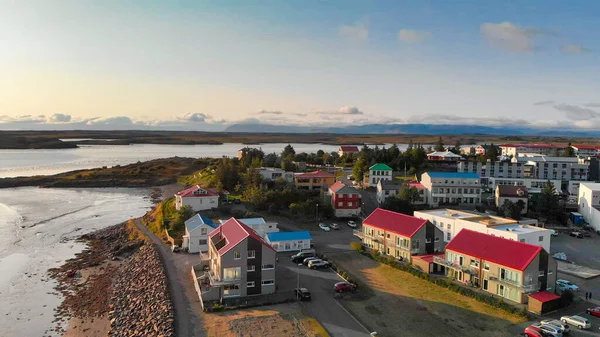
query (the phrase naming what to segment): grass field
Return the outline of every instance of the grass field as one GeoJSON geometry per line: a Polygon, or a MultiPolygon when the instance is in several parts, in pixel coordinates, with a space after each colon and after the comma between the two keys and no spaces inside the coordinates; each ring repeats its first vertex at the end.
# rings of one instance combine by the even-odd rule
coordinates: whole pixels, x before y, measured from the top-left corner
{"type": "Polygon", "coordinates": [[[342,304],[371,329],[377,331],[380,336],[397,336],[399,331],[403,331],[405,336],[463,336],[467,335],[504,336],[515,336],[515,325],[523,323],[525,319],[461,295],[397,269],[379,263],[355,252],[348,252],[331,257],[343,270],[347,270],[359,283],[367,285],[369,288],[354,296],[344,297],[342,304]]]}

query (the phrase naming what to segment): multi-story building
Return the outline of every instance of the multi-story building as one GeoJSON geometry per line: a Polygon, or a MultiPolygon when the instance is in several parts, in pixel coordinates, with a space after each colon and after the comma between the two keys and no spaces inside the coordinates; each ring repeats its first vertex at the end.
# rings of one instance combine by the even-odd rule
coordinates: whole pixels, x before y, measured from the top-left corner
{"type": "Polygon", "coordinates": [[[295,184],[298,189],[319,190],[325,188],[335,183],[335,175],[331,173],[323,171],[319,170],[307,173],[303,173],[295,175],[295,184]]]}
{"type": "Polygon", "coordinates": [[[346,185],[343,182],[339,181],[329,187],[328,193],[331,200],[331,205],[334,210],[335,216],[340,218],[347,217],[356,217],[360,214],[362,206],[362,196],[357,190],[346,185]]]}
{"type": "Polygon", "coordinates": [[[410,202],[414,205],[426,205],[427,203],[427,190],[425,186],[422,183],[418,182],[408,182],[407,184],[409,188],[414,188],[418,191],[417,192],[416,198],[410,202]]]}
{"type": "Polygon", "coordinates": [[[208,235],[220,225],[214,223],[212,220],[198,214],[197,214],[185,221],[185,234],[183,235],[182,248],[186,249],[190,253],[208,252],[208,235]]]}
{"type": "Polygon", "coordinates": [[[481,201],[481,187],[479,175],[475,173],[463,172],[427,172],[422,175],[421,184],[425,187],[427,204],[432,207],[437,207],[444,204],[479,204],[481,201]]]}
{"type": "Polygon", "coordinates": [[[579,212],[583,217],[584,221],[586,222],[597,231],[600,230],[600,183],[583,182],[580,184],[578,198],[579,212]]]}
{"type": "Polygon", "coordinates": [[[431,223],[429,221],[410,216],[378,208],[362,221],[362,227],[360,231],[355,231],[355,235],[362,239],[362,244],[366,247],[378,251],[382,254],[395,257],[408,262],[412,261],[412,256],[417,255],[432,254],[443,251],[445,243],[442,237],[443,233],[431,223]]]}
{"type": "Polygon", "coordinates": [[[201,253],[201,268],[194,267],[194,272],[204,270],[206,265],[209,270],[197,279],[203,301],[218,300],[229,297],[240,297],[254,295],[275,293],[275,275],[276,251],[249,227],[232,217],[220,226],[209,235],[209,250],[207,255],[201,253]]]}
{"type": "Polygon", "coordinates": [[[515,241],[533,244],[540,246],[549,251],[551,238],[551,231],[537,226],[537,220],[529,219],[516,220],[472,212],[447,209],[435,209],[433,210],[415,211],[413,216],[429,221],[442,231],[444,241],[449,242],[464,229],[492,235],[515,241]]]}
{"type": "Polygon", "coordinates": [[[175,206],[178,211],[184,206],[190,206],[194,211],[198,211],[207,210],[218,207],[219,201],[219,195],[214,189],[204,188],[200,187],[198,184],[187,189],[180,191],[175,194],[175,206]]]}
{"type": "Polygon", "coordinates": [[[577,156],[590,157],[597,157],[600,153],[600,146],[588,145],[572,145],[571,147],[574,151],[577,156]]]}
{"type": "Polygon", "coordinates": [[[584,164],[588,166],[588,180],[591,181],[596,181],[600,180],[600,161],[597,156],[590,156],[586,157],[579,157],[579,162],[580,164],[584,164]]]}
{"type": "Polygon", "coordinates": [[[510,156],[516,157],[520,153],[533,153],[545,155],[557,155],[559,156],[563,154],[567,146],[562,145],[550,144],[501,144],[497,146],[501,149],[501,155],[509,157],[510,156]]]}
{"type": "Polygon", "coordinates": [[[495,190],[495,201],[496,207],[500,208],[507,200],[517,205],[520,201],[523,207],[521,210],[521,214],[527,214],[528,198],[528,191],[526,187],[522,186],[498,185],[495,190]]]}
{"type": "Polygon", "coordinates": [[[577,157],[558,157],[540,156],[524,154],[513,158],[512,163],[523,163],[523,178],[570,181],[572,180],[579,181],[586,181],[588,177],[589,166],[585,162],[581,162],[577,157]]]}
{"type": "MultiPolygon", "coordinates": [[[[522,186],[527,188],[530,195],[540,193],[542,189],[546,186],[549,180],[545,179],[537,179],[525,178],[521,179],[515,178],[487,178],[482,180],[482,186],[490,189],[495,190],[497,186],[522,186]]],[[[550,181],[556,189],[558,194],[561,190],[561,186],[562,182],[559,180],[550,180],[550,181]]]]}
{"type": "Polygon", "coordinates": [[[350,155],[350,154],[354,155],[358,155],[358,154],[360,151],[358,147],[356,146],[355,146],[341,145],[338,150],[338,154],[340,157],[344,155],[350,155]]]}
{"type": "Polygon", "coordinates": [[[444,257],[434,256],[432,261],[445,268],[447,278],[448,277],[518,303],[527,303],[529,294],[541,291],[553,291],[556,280],[556,262],[543,247],[506,239],[465,229],[460,232],[446,247],[444,257]]]}
{"type": "Polygon", "coordinates": [[[397,195],[402,187],[403,186],[402,182],[398,181],[388,180],[380,180],[377,184],[376,198],[379,204],[382,204],[388,197],[397,195]]]}
{"type": "Polygon", "coordinates": [[[392,168],[387,165],[382,163],[379,163],[374,165],[369,168],[368,186],[376,186],[380,180],[393,180],[393,172],[392,168]]]}
{"type": "Polygon", "coordinates": [[[293,172],[287,172],[279,168],[263,167],[259,168],[256,168],[257,172],[262,176],[263,180],[268,181],[274,181],[278,178],[281,178],[288,182],[293,182],[294,180],[294,176],[293,172]]]}
{"type": "Polygon", "coordinates": [[[457,164],[457,172],[470,172],[478,174],[482,180],[489,177],[508,178],[524,178],[524,164],[519,162],[514,163],[508,160],[491,162],[491,160],[486,160],[488,161],[484,164],[479,161],[462,161],[457,164]]]}
{"type": "MultiPolygon", "coordinates": [[[[236,220],[240,222],[249,227],[257,233],[261,238],[265,238],[266,233],[270,233],[279,232],[278,223],[274,222],[266,222],[264,218],[242,218],[236,220]]],[[[219,223],[222,224],[229,220],[219,220],[219,223]]]]}

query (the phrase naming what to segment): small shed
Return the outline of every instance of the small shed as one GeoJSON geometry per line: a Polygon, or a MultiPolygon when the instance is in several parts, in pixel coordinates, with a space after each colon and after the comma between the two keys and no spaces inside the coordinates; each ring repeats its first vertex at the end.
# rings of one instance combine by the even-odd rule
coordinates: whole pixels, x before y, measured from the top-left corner
{"type": "Polygon", "coordinates": [[[542,314],[553,311],[558,309],[560,304],[560,296],[547,291],[543,291],[528,295],[529,299],[528,304],[528,311],[537,314],[542,314]]]}
{"type": "Polygon", "coordinates": [[[304,249],[308,249],[311,247],[311,243],[312,237],[308,231],[294,231],[292,232],[276,232],[266,233],[266,242],[270,244],[277,252],[298,251],[304,249]]]}
{"type": "Polygon", "coordinates": [[[439,253],[435,254],[430,254],[426,255],[412,256],[412,262],[414,266],[418,266],[421,270],[430,274],[443,274],[445,270],[445,267],[438,264],[434,263],[434,257],[436,257],[444,259],[444,253],[439,253]]]}
{"type": "Polygon", "coordinates": [[[580,225],[578,224],[583,224],[583,216],[581,213],[577,212],[571,212],[570,215],[570,220],[574,223],[572,224],[580,225]]]}

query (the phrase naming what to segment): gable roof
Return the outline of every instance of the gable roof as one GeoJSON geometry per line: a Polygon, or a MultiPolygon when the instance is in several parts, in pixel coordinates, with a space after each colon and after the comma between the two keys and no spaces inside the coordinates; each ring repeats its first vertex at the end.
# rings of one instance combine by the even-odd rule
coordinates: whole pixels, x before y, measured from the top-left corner
{"type": "Polygon", "coordinates": [[[218,194],[208,189],[203,188],[198,185],[194,185],[194,186],[178,192],[174,195],[184,197],[211,197],[218,196],[218,194]],[[205,193],[194,193],[197,191],[202,191],[205,193]]]}
{"type": "Polygon", "coordinates": [[[469,172],[425,172],[429,177],[434,178],[446,178],[467,179],[478,179],[480,178],[478,174],[477,173],[469,172]]]}
{"type": "Polygon", "coordinates": [[[528,192],[527,187],[523,186],[500,185],[499,185],[497,187],[499,194],[500,197],[508,197],[523,198],[527,198],[528,196],[528,192]]]}
{"type": "Polygon", "coordinates": [[[369,166],[369,170],[379,170],[392,171],[392,168],[387,165],[383,163],[378,163],[374,165],[370,167],[369,166]]]}
{"type": "Polygon", "coordinates": [[[596,145],[580,145],[574,144],[576,145],[571,145],[572,148],[579,150],[600,150],[600,146],[596,145]]]}
{"type": "Polygon", "coordinates": [[[330,186],[329,189],[332,192],[338,194],[359,194],[359,198],[361,196],[360,195],[355,189],[350,187],[346,185],[341,181],[337,181],[337,182],[330,186]]]}
{"type": "Polygon", "coordinates": [[[340,149],[344,152],[360,152],[357,146],[340,146],[340,149]]]}
{"type": "Polygon", "coordinates": [[[462,158],[462,156],[455,154],[449,151],[444,151],[446,152],[433,152],[426,155],[429,156],[434,156],[445,157],[458,158],[462,158]]]}
{"type": "Polygon", "coordinates": [[[249,237],[251,237],[271,249],[275,251],[272,246],[265,242],[256,232],[246,225],[232,217],[221,225],[218,230],[212,231],[209,235],[211,241],[216,236],[226,239],[226,244],[219,249],[218,250],[219,255],[223,255],[249,237]]]}
{"type": "Polygon", "coordinates": [[[390,180],[379,180],[378,184],[382,184],[381,185],[382,190],[399,190],[402,186],[402,182],[398,181],[390,180]]]}
{"type": "Polygon", "coordinates": [[[275,232],[267,233],[266,235],[269,242],[285,241],[306,240],[310,240],[313,238],[308,231],[295,231],[291,232],[275,232]]]}
{"type": "Polygon", "coordinates": [[[425,186],[421,184],[423,183],[417,182],[409,182],[406,184],[410,187],[413,187],[417,189],[425,189],[425,186]]]}
{"type": "Polygon", "coordinates": [[[299,178],[335,178],[335,175],[331,173],[324,171],[317,170],[317,171],[310,172],[306,173],[298,174],[294,177],[299,178]]]}
{"type": "Polygon", "coordinates": [[[386,210],[381,208],[377,208],[363,221],[363,225],[367,225],[407,237],[411,237],[428,222],[427,220],[421,219],[411,216],[386,210]]]}
{"type": "Polygon", "coordinates": [[[540,253],[543,247],[521,242],[507,239],[477,232],[466,229],[462,229],[446,246],[446,250],[449,250],[479,258],[494,263],[514,269],[522,271],[526,269],[534,258],[540,253]]]}
{"type": "Polygon", "coordinates": [[[191,232],[200,227],[204,224],[212,228],[217,228],[220,224],[216,224],[211,220],[199,214],[195,215],[184,222],[187,231],[191,233],[191,232]]]}
{"type": "Polygon", "coordinates": [[[505,148],[516,148],[520,147],[525,148],[541,148],[558,149],[562,149],[566,148],[566,146],[553,144],[524,144],[515,143],[513,144],[499,144],[498,147],[505,148]]]}
{"type": "Polygon", "coordinates": [[[553,293],[551,293],[547,291],[542,291],[528,295],[529,297],[537,300],[543,303],[555,300],[560,298],[561,297],[553,293]]]}

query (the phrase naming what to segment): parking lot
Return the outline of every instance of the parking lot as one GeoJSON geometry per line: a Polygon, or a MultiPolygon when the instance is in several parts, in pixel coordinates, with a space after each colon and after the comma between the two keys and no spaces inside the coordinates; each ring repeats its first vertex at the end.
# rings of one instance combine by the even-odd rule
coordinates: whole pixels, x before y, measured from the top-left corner
{"type": "Polygon", "coordinates": [[[598,305],[581,300],[569,308],[551,314],[543,318],[549,318],[560,319],[561,316],[568,315],[578,315],[582,317],[587,318],[591,323],[592,327],[587,330],[580,330],[575,327],[571,327],[570,336],[600,336],[600,318],[586,314],[586,309],[593,307],[598,305]]]}

